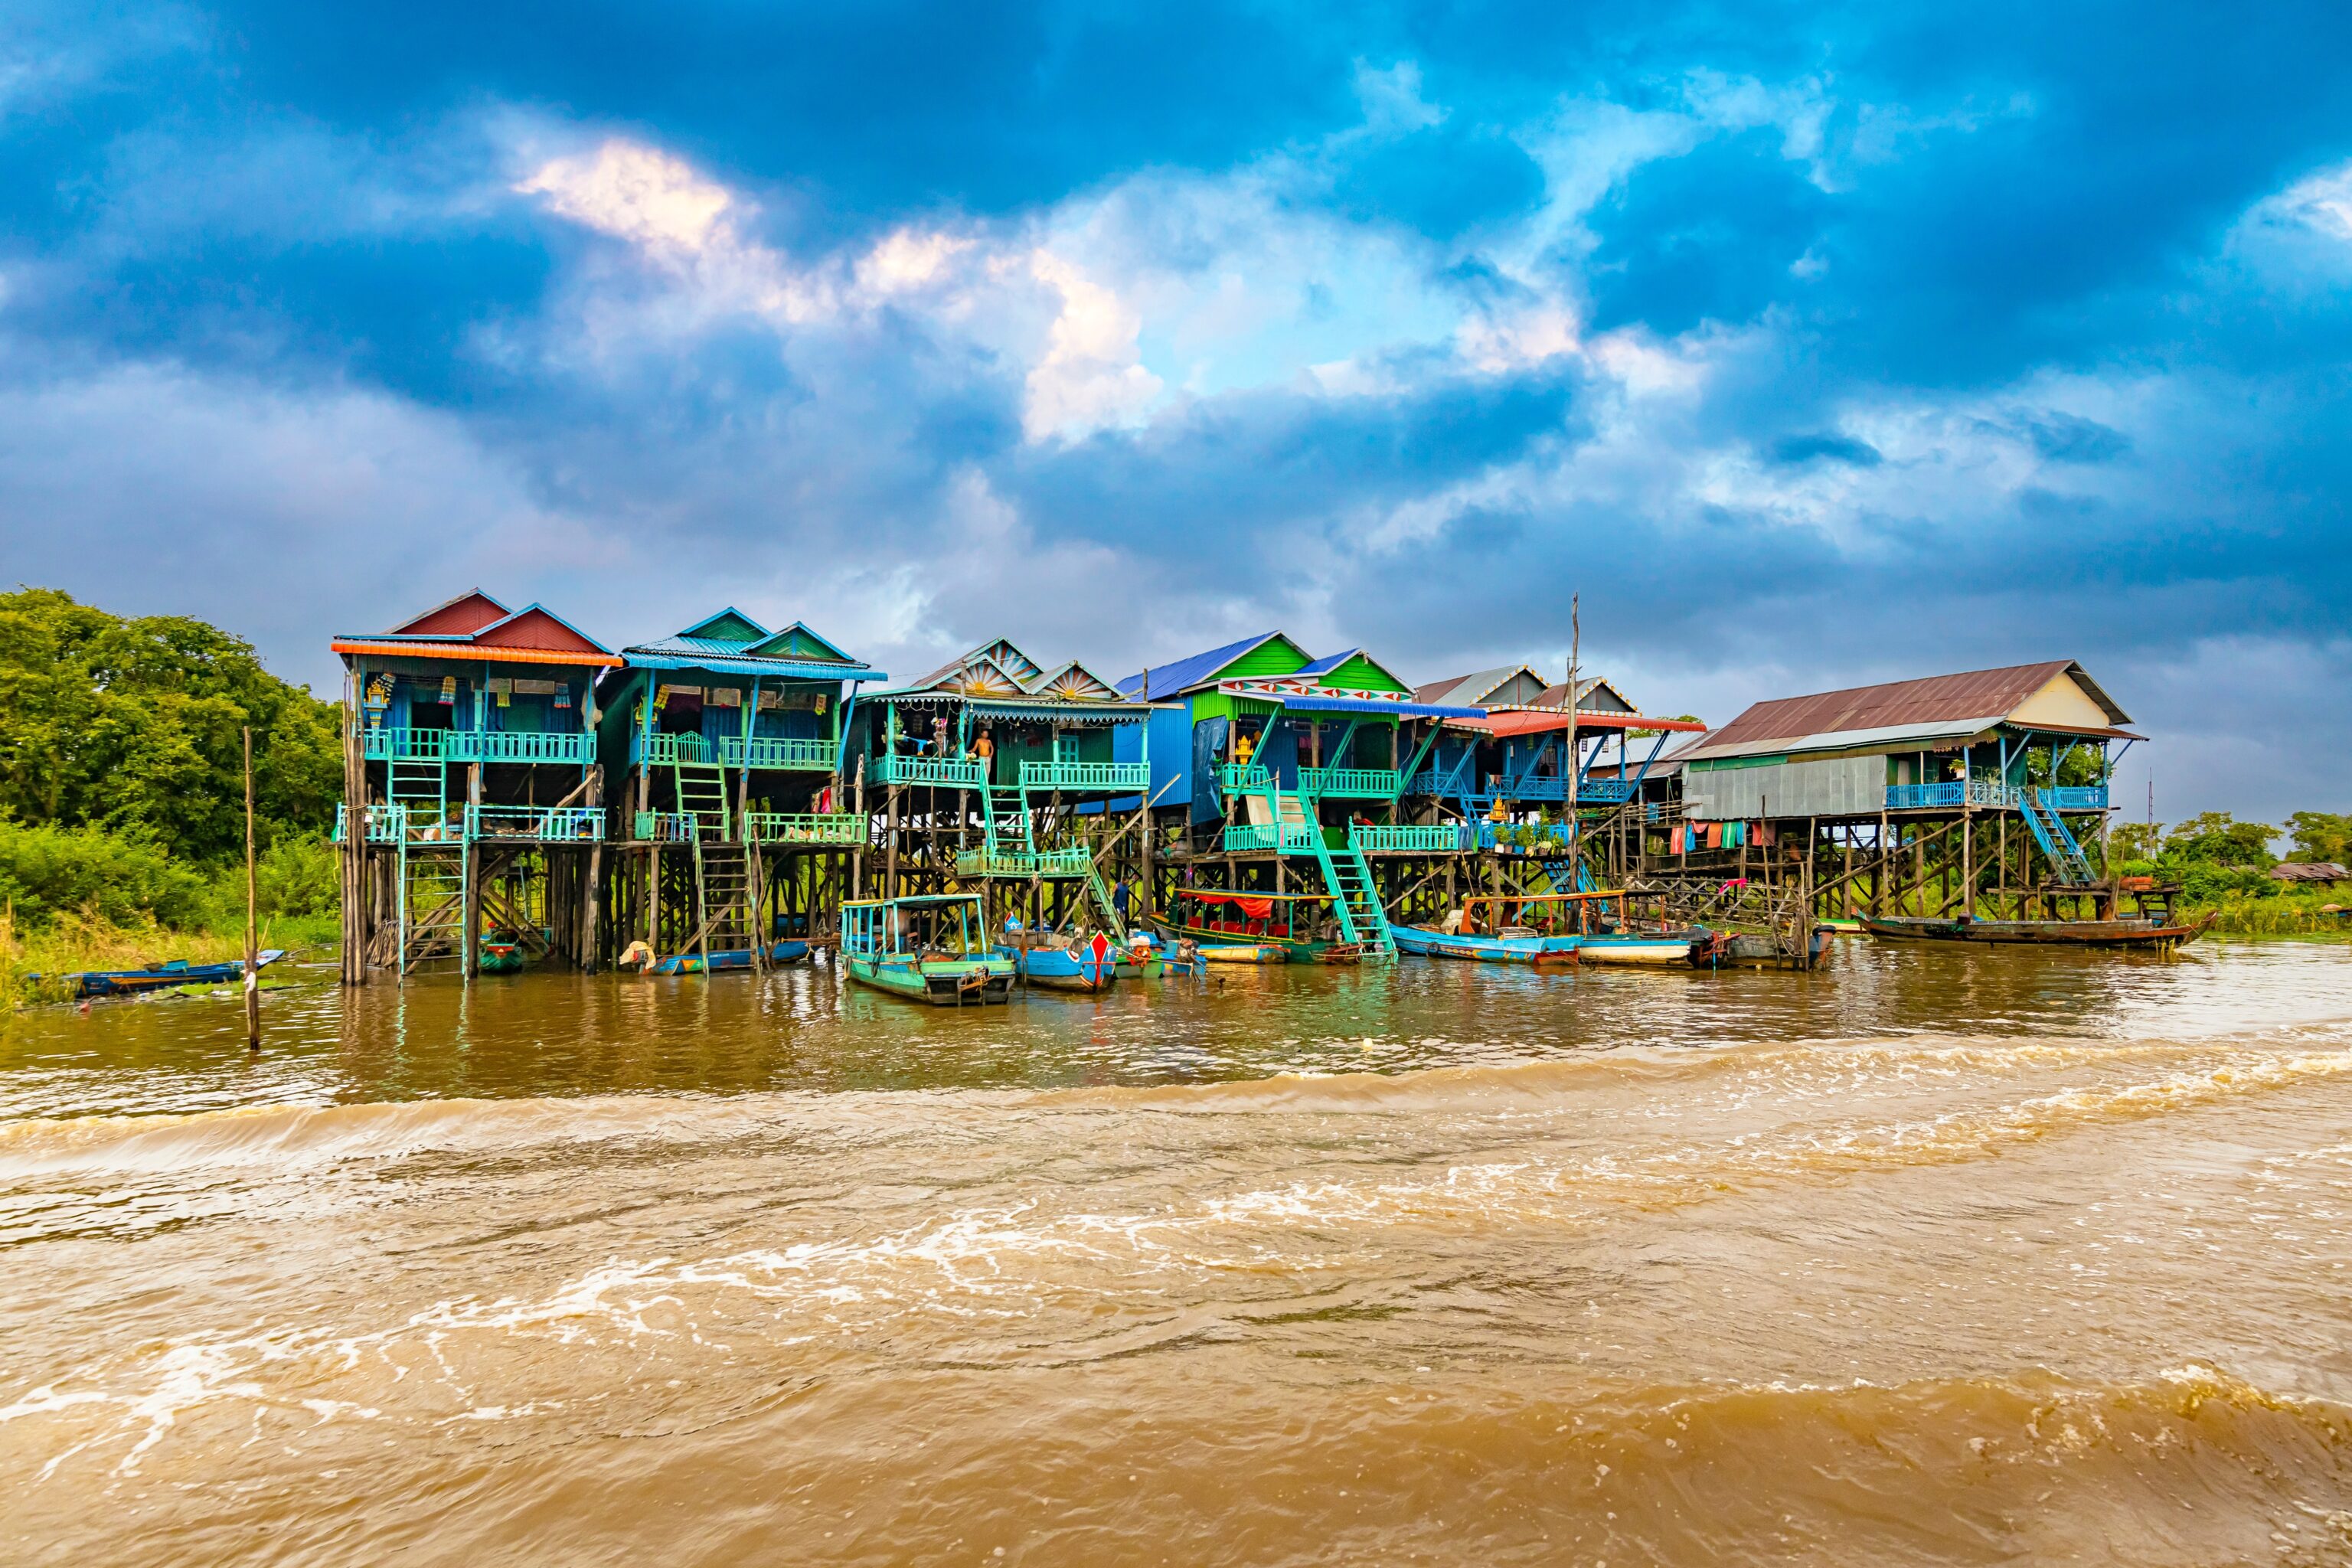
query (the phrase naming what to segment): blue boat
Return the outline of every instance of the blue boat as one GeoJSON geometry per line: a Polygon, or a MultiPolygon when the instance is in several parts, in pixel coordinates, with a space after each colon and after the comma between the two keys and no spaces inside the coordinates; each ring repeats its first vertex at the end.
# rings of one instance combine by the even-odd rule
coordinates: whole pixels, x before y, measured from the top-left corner
{"type": "MultiPolygon", "coordinates": [[[[178,961],[131,971],[72,973],[54,977],[71,984],[73,996],[82,999],[145,994],[192,984],[213,984],[241,980],[245,967],[242,960],[199,965],[178,961]]],[[[262,950],[257,955],[257,966],[266,966],[286,956],[283,950],[262,950]]],[[[38,974],[26,977],[35,983],[44,978],[38,974]]]]}
{"type": "Polygon", "coordinates": [[[1041,938],[1032,938],[1038,945],[1015,942],[999,945],[998,952],[1012,960],[1028,984],[1052,989],[1083,992],[1107,991],[1115,982],[1121,967],[1118,952],[1107,935],[1097,933],[1087,942],[1071,946],[1049,945],[1041,938]]]}
{"type": "Polygon", "coordinates": [[[1456,916],[1442,929],[1395,924],[1391,931],[1400,952],[1431,957],[1480,962],[1517,963],[1573,963],[1584,938],[1576,928],[1580,922],[1579,906],[1592,895],[1551,893],[1466,898],[1456,916]]]}
{"type": "MultiPolygon", "coordinates": [[[[696,953],[675,954],[659,960],[651,966],[650,973],[660,974],[702,973],[750,969],[752,962],[751,949],[714,951],[705,956],[696,953]]],[[[805,960],[811,949],[805,940],[791,939],[775,942],[766,952],[767,962],[777,966],[805,960]]]]}

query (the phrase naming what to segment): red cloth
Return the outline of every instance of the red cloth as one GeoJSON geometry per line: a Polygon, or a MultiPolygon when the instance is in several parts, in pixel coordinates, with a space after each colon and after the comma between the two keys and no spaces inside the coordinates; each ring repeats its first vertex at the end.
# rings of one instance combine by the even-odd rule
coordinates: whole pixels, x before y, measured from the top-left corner
{"type": "Polygon", "coordinates": [[[1236,896],[1233,900],[1247,919],[1263,920],[1269,918],[1273,910],[1273,900],[1236,896]]]}

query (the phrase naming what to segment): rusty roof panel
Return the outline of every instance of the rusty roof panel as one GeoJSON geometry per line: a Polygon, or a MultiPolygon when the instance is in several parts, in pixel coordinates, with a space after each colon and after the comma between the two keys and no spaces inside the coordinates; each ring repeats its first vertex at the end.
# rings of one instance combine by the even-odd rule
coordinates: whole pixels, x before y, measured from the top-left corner
{"type": "Polygon", "coordinates": [[[1757,703],[1684,755],[1687,758],[1749,748],[1773,741],[1796,741],[1848,731],[1898,730],[1909,726],[1946,726],[1969,721],[1998,721],[2021,705],[2059,675],[2069,675],[2120,725],[2129,720],[2074,662],[2059,660],[1883,684],[1757,703]]]}

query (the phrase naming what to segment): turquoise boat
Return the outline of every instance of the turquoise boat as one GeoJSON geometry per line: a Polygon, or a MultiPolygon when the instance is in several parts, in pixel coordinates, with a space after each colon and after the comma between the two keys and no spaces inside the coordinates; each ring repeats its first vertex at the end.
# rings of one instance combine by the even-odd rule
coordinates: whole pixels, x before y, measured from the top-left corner
{"type": "MultiPolygon", "coordinates": [[[[699,953],[674,954],[653,963],[650,973],[660,974],[691,974],[751,969],[752,955],[750,949],[711,951],[707,960],[699,953]]],[[[763,956],[772,965],[784,965],[806,960],[810,951],[809,943],[801,938],[774,941],[763,956]]]]}
{"type": "Polygon", "coordinates": [[[950,894],[849,901],[843,905],[839,959],[851,980],[908,999],[945,1006],[1000,1005],[1007,1001],[1015,973],[1014,962],[997,951],[986,935],[986,915],[979,894],[950,894]]]}

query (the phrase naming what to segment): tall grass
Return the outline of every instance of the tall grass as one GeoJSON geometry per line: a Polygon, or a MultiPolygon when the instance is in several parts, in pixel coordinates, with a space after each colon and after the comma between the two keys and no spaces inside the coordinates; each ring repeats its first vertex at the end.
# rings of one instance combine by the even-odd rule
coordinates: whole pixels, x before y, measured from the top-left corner
{"type": "MultiPolygon", "coordinates": [[[[231,962],[243,957],[243,927],[236,921],[214,928],[173,929],[150,921],[122,925],[90,912],[64,912],[35,925],[19,926],[13,907],[0,906],[0,1006],[12,1010],[37,1002],[69,1000],[72,988],[58,976],[89,970],[130,970],[181,959],[193,964],[231,962]]],[[[261,925],[259,946],[301,950],[332,946],[340,932],[335,915],[311,915],[266,917],[261,925]]]]}

